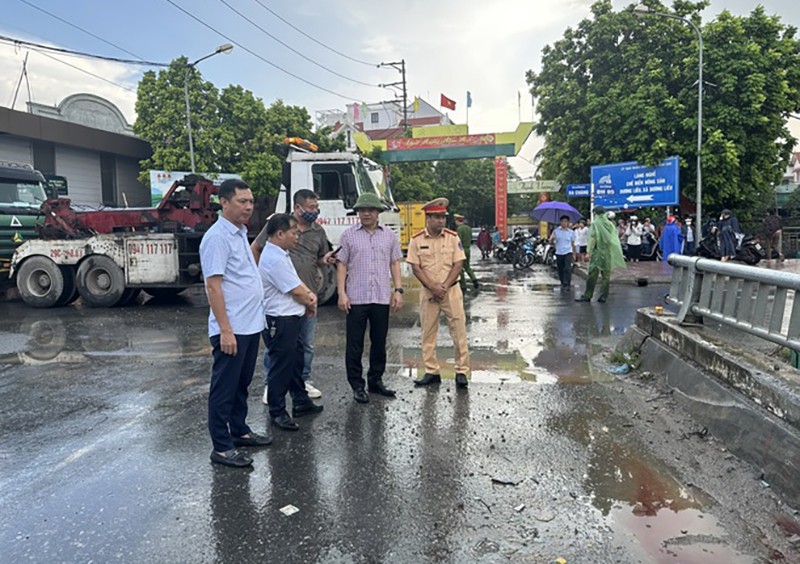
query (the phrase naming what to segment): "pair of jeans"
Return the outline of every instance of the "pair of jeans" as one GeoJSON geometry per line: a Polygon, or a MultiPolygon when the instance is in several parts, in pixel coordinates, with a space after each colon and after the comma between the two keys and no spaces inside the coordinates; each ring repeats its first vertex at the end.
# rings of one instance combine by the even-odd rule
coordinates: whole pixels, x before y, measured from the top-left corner
{"type": "Polygon", "coordinates": [[[364,345],[364,340],[367,324],[369,324],[371,346],[369,356],[369,369],[367,373],[367,380],[370,386],[382,381],[386,365],[386,339],[388,332],[390,305],[380,304],[360,304],[352,305],[346,319],[346,354],[345,359],[348,382],[353,390],[364,390],[364,384],[362,360],[364,345]]]}
{"type": "Polygon", "coordinates": [[[556,265],[559,279],[562,287],[567,287],[571,286],[572,266],[572,254],[570,253],[560,255],[556,255],[556,265]]]}
{"type": "MultiPolygon", "coordinates": [[[[303,316],[300,327],[300,338],[303,345],[304,357],[302,376],[303,381],[306,382],[310,380],[311,367],[313,362],[315,334],[317,323],[317,315],[311,317],[303,316]]],[[[270,360],[269,349],[266,337],[264,339],[265,346],[264,357],[264,386],[268,385],[269,376],[271,364],[270,360]]]]}
{"type": "Polygon", "coordinates": [[[286,413],[286,392],[290,393],[295,407],[311,402],[302,379],[304,348],[300,338],[300,330],[303,317],[297,316],[276,317],[266,316],[267,326],[264,332],[265,343],[269,351],[270,369],[267,385],[267,393],[269,413],[272,419],[286,413]]]}
{"type": "Polygon", "coordinates": [[[229,355],[222,352],[220,345],[220,334],[210,337],[213,361],[212,372],[208,401],[208,426],[214,450],[218,452],[226,452],[234,448],[233,437],[240,437],[249,433],[250,429],[246,423],[248,388],[251,382],[258,354],[259,333],[249,335],[235,335],[237,343],[237,355],[229,355]]]}

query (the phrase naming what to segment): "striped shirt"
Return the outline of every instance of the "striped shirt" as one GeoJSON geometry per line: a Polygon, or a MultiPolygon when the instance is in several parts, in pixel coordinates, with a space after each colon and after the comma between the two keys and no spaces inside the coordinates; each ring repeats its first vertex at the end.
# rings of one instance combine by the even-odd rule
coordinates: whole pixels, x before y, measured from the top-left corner
{"type": "Polygon", "coordinates": [[[392,262],[398,261],[403,257],[397,235],[390,229],[379,225],[371,234],[359,223],[343,231],[340,240],[341,248],[337,255],[338,261],[344,263],[347,269],[347,275],[345,289],[352,305],[375,304],[387,305],[391,303],[392,283],[390,266],[392,262]]]}

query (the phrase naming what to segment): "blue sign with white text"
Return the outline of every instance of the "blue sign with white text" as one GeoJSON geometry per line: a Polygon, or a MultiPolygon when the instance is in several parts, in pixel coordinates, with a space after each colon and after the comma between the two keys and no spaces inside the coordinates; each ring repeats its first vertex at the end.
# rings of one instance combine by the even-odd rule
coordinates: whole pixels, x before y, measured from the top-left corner
{"type": "Polygon", "coordinates": [[[590,197],[591,184],[568,184],[566,187],[566,196],[571,198],[572,197],[590,197]]]}
{"type": "Polygon", "coordinates": [[[679,186],[678,157],[669,157],[655,167],[648,167],[634,162],[630,162],[591,166],[591,176],[594,187],[594,204],[610,208],[633,208],[677,205],[679,200],[679,186]]]}

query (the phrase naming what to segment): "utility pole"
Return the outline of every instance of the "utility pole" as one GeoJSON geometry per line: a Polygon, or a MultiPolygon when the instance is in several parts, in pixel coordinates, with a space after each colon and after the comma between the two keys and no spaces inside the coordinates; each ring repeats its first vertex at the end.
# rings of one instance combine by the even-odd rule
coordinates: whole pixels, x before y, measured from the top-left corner
{"type": "Polygon", "coordinates": [[[401,59],[400,61],[396,62],[381,63],[379,66],[384,67],[391,67],[398,71],[401,75],[401,81],[397,82],[378,85],[385,88],[401,88],[403,109],[403,120],[402,124],[404,131],[407,131],[408,125],[408,112],[407,108],[408,104],[405,60],[401,59]]]}

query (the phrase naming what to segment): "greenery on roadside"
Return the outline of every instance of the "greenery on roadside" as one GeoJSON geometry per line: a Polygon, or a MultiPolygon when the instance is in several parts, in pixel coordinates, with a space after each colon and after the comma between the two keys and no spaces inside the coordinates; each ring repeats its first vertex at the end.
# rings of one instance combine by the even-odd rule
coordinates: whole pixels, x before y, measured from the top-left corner
{"type": "MultiPolygon", "coordinates": [[[[600,0],[592,5],[592,17],[565,31],[563,37],[543,50],[541,71],[526,73],[540,116],[536,131],[545,137],[545,146],[539,155],[542,176],[568,183],[588,183],[591,165],[632,160],[652,165],[671,155],[681,156],[680,184],[683,193],[693,200],[696,188],[696,156],[698,48],[696,33],[685,23],[654,15],[638,18],[630,8],[614,13],[611,0],[600,0]]],[[[710,212],[730,207],[743,220],[760,215],[772,202],[772,183],[778,183],[796,142],[786,127],[787,114],[800,112],[800,44],[794,28],[784,25],[777,16],[768,16],[760,5],[744,18],[724,11],[713,20],[702,24],[699,15],[711,2],[674,0],[671,9],[654,0],[644,2],[653,10],[687,18],[701,28],[704,50],[703,148],[702,152],[703,204],[710,212]]]]}
{"type": "Polygon", "coordinates": [[[150,71],[145,73],[138,86],[136,107],[137,119],[133,126],[135,134],[151,143],[153,156],[141,162],[140,182],[149,183],[148,170],[191,170],[184,90],[185,81],[188,77],[191,119],[196,170],[202,172],[231,172],[241,174],[258,196],[274,196],[280,187],[281,163],[286,154],[285,137],[301,137],[316,143],[322,151],[342,150],[345,144],[340,140],[331,140],[327,129],[313,131],[311,118],[305,107],[287,105],[278,99],[268,107],[251,92],[238,85],[231,85],[219,91],[211,82],[203,80],[198,70],[193,68],[187,73],[187,58],[177,58],[167,68],[158,72],[150,71]]]}

